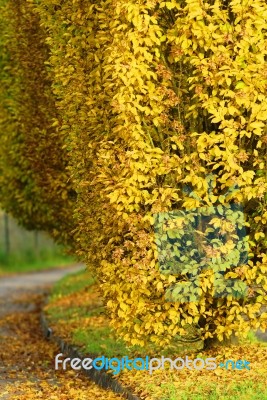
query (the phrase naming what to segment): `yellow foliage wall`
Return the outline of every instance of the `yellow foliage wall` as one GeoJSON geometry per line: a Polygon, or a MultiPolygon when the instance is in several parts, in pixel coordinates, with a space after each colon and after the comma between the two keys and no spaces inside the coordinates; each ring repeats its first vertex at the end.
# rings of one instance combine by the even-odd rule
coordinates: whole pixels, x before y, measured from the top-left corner
{"type": "Polygon", "coordinates": [[[1,207],[18,219],[27,229],[37,229],[49,231],[58,241],[72,243],[71,235],[72,223],[72,190],[69,175],[66,169],[67,165],[66,151],[62,149],[65,141],[58,129],[58,114],[51,88],[51,72],[45,65],[49,55],[49,50],[45,40],[45,33],[40,24],[38,15],[32,11],[32,5],[22,0],[15,1],[3,1],[1,3],[1,73],[0,150],[0,197],[1,207]]]}
{"type": "Polygon", "coordinates": [[[165,347],[177,334],[184,335],[186,324],[194,324],[203,339],[229,337],[232,333],[245,334],[249,329],[266,326],[266,313],[259,318],[259,308],[267,299],[266,216],[266,134],[267,104],[266,99],[267,7],[264,1],[221,1],[211,2],[195,0],[179,1],[113,1],[46,0],[33,2],[47,33],[47,43],[50,47],[50,66],[53,71],[53,90],[62,122],[61,131],[67,137],[66,142],[70,159],[70,169],[78,199],[75,212],[78,253],[98,277],[113,327],[129,343],[143,345],[148,340],[165,347]],[[250,259],[247,265],[227,271],[229,277],[242,279],[249,286],[249,296],[238,301],[231,296],[215,299],[212,293],[212,272],[207,270],[201,274],[202,284],[198,302],[166,302],[165,291],[172,283],[179,283],[183,277],[160,274],[154,228],[154,214],[209,205],[217,206],[225,203],[237,202],[243,204],[247,219],[250,238],[250,259]],[[207,177],[212,172],[216,178],[212,193],[208,195],[207,177]],[[223,196],[236,183],[240,189],[232,195],[223,196]],[[195,199],[182,190],[188,184],[195,193],[195,199]],[[245,322],[241,314],[249,316],[249,320],[245,322]]]}

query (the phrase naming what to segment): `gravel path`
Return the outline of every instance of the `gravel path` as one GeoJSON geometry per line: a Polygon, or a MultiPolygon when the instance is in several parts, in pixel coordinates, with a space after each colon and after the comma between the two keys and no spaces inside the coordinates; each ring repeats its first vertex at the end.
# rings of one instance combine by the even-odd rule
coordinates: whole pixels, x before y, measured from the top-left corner
{"type": "Polygon", "coordinates": [[[81,265],[76,265],[66,268],[62,268],[28,273],[26,274],[21,274],[8,277],[4,277],[0,279],[0,298],[5,298],[11,294],[26,293],[30,290],[36,291],[39,288],[52,284],[61,278],[65,275],[69,273],[79,271],[85,267],[81,265]]]}
{"type": "Polygon", "coordinates": [[[68,273],[79,271],[85,267],[81,265],[77,265],[64,269],[56,269],[5,277],[0,280],[0,344],[1,348],[0,353],[0,400],[11,400],[19,398],[23,399],[34,398],[34,393],[38,399],[39,395],[43,390],[41,387],[44,381],[58,387],[58,378],[51,366],[53,358],[49,353],[51,346],[42,336],[39,322],[39,318],[43,300],[51,285],[68,273]],[[33,385],[32,391],[33,395],[29,397],[30,393],[27,387],[29,384],[33,385]],[[14,389],[9,389],[11,384],[14,389]]]}

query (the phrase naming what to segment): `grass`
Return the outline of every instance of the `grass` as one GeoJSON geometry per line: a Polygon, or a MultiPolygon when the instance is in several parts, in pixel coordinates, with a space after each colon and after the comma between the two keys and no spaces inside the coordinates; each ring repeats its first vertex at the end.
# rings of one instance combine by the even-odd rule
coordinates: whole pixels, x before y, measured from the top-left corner
{"type": "Polygon", "coordinates": [[[109,327],[105,327],[96,329],[95,330],[93,326],[85,330],[81,328],[75,331],[73,337],[74,342],[81,345],[86,353],[90,354],[105,355],[105,357],[112,358],[116,354],[117,357],[129,356],[131,352],[125,345],[122,340],[114,340],[114,338],[109,327]]]}
{"type": "Polygon", "coordinates": [[[74,344],[80,346],[85,353],[92,354],[101,354],[105,353],[105,356],[110,357],[129,355],[138,350],[138,346],[134,346],[130,351],[122,340],[117,340],[109,325],[106,317],[104,308],[97,294],[96,289],[95,281],[87,271],[78,272],[67,276],[56,283],[50,296],[49,303],[46,309],[49,320],[52,327],[60,322],[60,332],[58,332],[61,337],[66,334],[65,330],[71,331],[71,339],[74,344]]]}
{"type": "MultiPolygon", "coordinates": [[[[192,400],[190,399],[199,400],[231,400],[235,399],[248,400],[267,400],[267,390],[265,385],[250,381],[245,382],[233,384],[225,388],[220,388],[215,384],[210,383],[209,387],[201,385],[194,388],[192,392],[193,381],[190,385],[186,384],[182,391],[181,388],[177,388],[174,384],[160,384],[161,392],[161,400],[177,400],[178,398],[181,400],[192,400]]],[[[152,392],[158,389],[156,385],[152,385],[149,387],[152,392]]]]}
{"type": "Polygon", "coordinates": [[[116,333],[110,328],[108,319],[98,293],[96,283],[87,270],[66,276],[55,285],[50,297],[46,310],[49,322],[54,332],[80,348],[84,354],[103,356],[110,358],[127,356],[132,359],[139,356],[143,358],[147,355],[151,357],[159,357],[164,356],[173,359],[187,355],[192,359],[199,357],[206,358],[215,356],[218,367],[214,370],[190,370],[186,368],[182,370],[160,369],[155,371],[151,374],[147,371],[126,370],[115,376],[123,385],[131,388],[134,393],[142,399],[149,400],[174,400],[178,399],[185,400],[231,400],[237,398],[243,400],[267,400],[267,362],[266,353],[267,343],[260,343],[253,332],[249,333],[248,337],[237,344],[226,347],[219,347],[205,351],[200,349],[176,347],[158,354],[154,347],[141,348],[137,346],[129,347],[121,340],[116,337],[116,333]],[[228,359],[236,360],[246,360],[250,362],[251,370],[226,370],[219,367],[219,363],[228,359]]]}
{"type": "Polygon", "coordinates": [[[47,233],[40,231],[29,231],[18,225],[15,219],[8,215],[7,217],[0,209],[0,275],[14,273],[27,272],[46,269],[54,267],[59,267],[68,265],[77,262],[74,258],[64,254],[64,250],[62,246],[55,245],[55,243],[47,233]]]}
{"type": "Polygon", "coordinates": [[[60,280],[54,285],[53,290],[50,297],[50,301],[53,301],[65,296],[67,296],[78,292],[81,291],[87,287],[92,285],[96,281],[85,271],[79,271],[68,275],[64,277],[60,280]]]}
{"type": "Polygon", "coordinates": [[[18,252],[13,252],[8,256],[2,252],[0,252],[0,274],[3,275],[11,273],[21,273],[42,270],[54,267],[62,267],[74,263],[75,259],[63,253],[62,249],[58,247],[54,246],[54,247],[42,250],[35,252],[29,249],[25,249],[18,252]]]}

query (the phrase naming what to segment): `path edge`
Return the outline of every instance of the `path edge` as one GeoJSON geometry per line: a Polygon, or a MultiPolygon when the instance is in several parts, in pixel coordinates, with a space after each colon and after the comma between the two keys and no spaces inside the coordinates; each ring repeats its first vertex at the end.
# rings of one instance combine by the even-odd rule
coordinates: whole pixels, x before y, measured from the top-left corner
{"type": "MultiPolygon", "coordinates": [[[[86,376],[95,383],[102,388],[111,390],[117,394],[122,394],[125,399],[130,400],[140,400],[140,398],[132,394],[130,390],[121,385],[115,378],[112,378],[109,373],[108,375],[105,371],[92,369],[87,370],[82,367],[80,368],[86,376]]],[[[41,311],[40,322],[43,334],[46,339],[51,341],[55,343],[60,349],[62,353],[66,354],[70,359],[77,358],[83,360],[85,357],[83,353],[77,347],[72,344],[68,343],[58,336],[53,334],[53,332],[49,325],[46,317],[44,311],[41,311]]],[[[93,359],[100,356],[94,355],[86,355],[93,359]]]]}

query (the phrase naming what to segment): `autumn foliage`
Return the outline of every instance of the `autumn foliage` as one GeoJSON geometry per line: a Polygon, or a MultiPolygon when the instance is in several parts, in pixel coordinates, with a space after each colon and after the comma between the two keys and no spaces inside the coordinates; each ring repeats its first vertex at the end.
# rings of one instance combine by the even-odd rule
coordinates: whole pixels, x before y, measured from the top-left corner
{"type": "MultiPolygon", "coordinates": [[[[198,0],[176,1],[151,1],[110,0],[106,1],[58,0],[20,0],[19,4],[34,7],[34,18],[39,17],[49,51],[49,58],[41,59],[50,73],[51,89],[46,101],[55,102],[56,110],[46,109],[46,116],[54,118],[57,141],[52,141],[53,129],[45,131],[51,150],[43,153],[65,158],[77,197],[75,211],[68,214],[68,221],[74,220],[77,253],[97,276],[112,324],[118,334],[129,343],[143,345],[149,340],[164,347],[178,336],[184,336],[189,325],[194,326],[197,334],[205,340],[213,337],[221,340],[233,334],[242,335],[252,329],[266,326],[267,313],[260,314],[260,307],[267,302],[267,238],[267,209],[266,205],[267,169],[266,163],[267,77],[266,61],[267,51],[267,5],[263,0],[203,1],[198,0]],[[236,214],[235,204],[241,204],[246,219],[248,260],[242,262],[240,249],[235,252],[236,263],[223,265],[224,278],[243,282],[247,292],[236,298],[230,290],[225,296],[214,296],[214,277],[220,273],[220,267],[203,269],[194,264],[193,274],[202,281],[195,298],[188,292],[186,301],[177,295],[179,286],[192,283],[192,272],[181,269],[162,271],[159,261],[160,245],[156,242],[155,225],[159,215],[167,223],[172,212],[185,211],[188,215],[200,208],[210,207],[210,215],[228,207],[229,213],[209,221],[213,234],[220,228],[225,236],[225,254],[232,254],[240,214],[236,214]],[[172,295],[169,302],[165,297],[166,291],[172,295]]],[[[35,138],[40,137],[43,121],[38,125],[34,116],[29,114],[28,122],[36,131],[35,138]]],[[[205,251],[213,254],[219,245],[212,241],[205,251]]],[[[37,196],[43,202],[42,186],[39,181],[37,196]]],[[[176,231],[172,231],[167,241],[180,238],[176,231]]],[[[59,197],[52,182],[51,189],[57,203],[59,197]]],[[[44,102],[43,92],[38,91],[38,99],[44,102]]],[[[60,175],[60,182],[67,182],[65,176],[60,175]]],[[[29,142],[29,151],[35,147],[29,142]]],[[[26,89],[24,95],[31,93],[26,89]]]]}
{"type": "Polygon", "coordinates": [[[71,230],[72,201],[71,196],[72,190],[67,169],[66,151],[63,149],[64,139],[57,127],[59,114],[56,109],[51,87],[51,71],[46,64],[49,53],[49,48],[45,42],[46,34],[40,23],[38,15],[33,12],[31,5],[23,0],[19,0],[15,2],[3,0],[1,4],[0,18],[1,30],[1,40],[0,45],[1,59],[0,120],[1,124],[0,137],[1,142],[0,151],[0,198],[2,206],[6,211],[11,213],[22,225],[29,229],[36,229],[48,231],[60,242],[70,242],[69,234],[71,230]]]}

